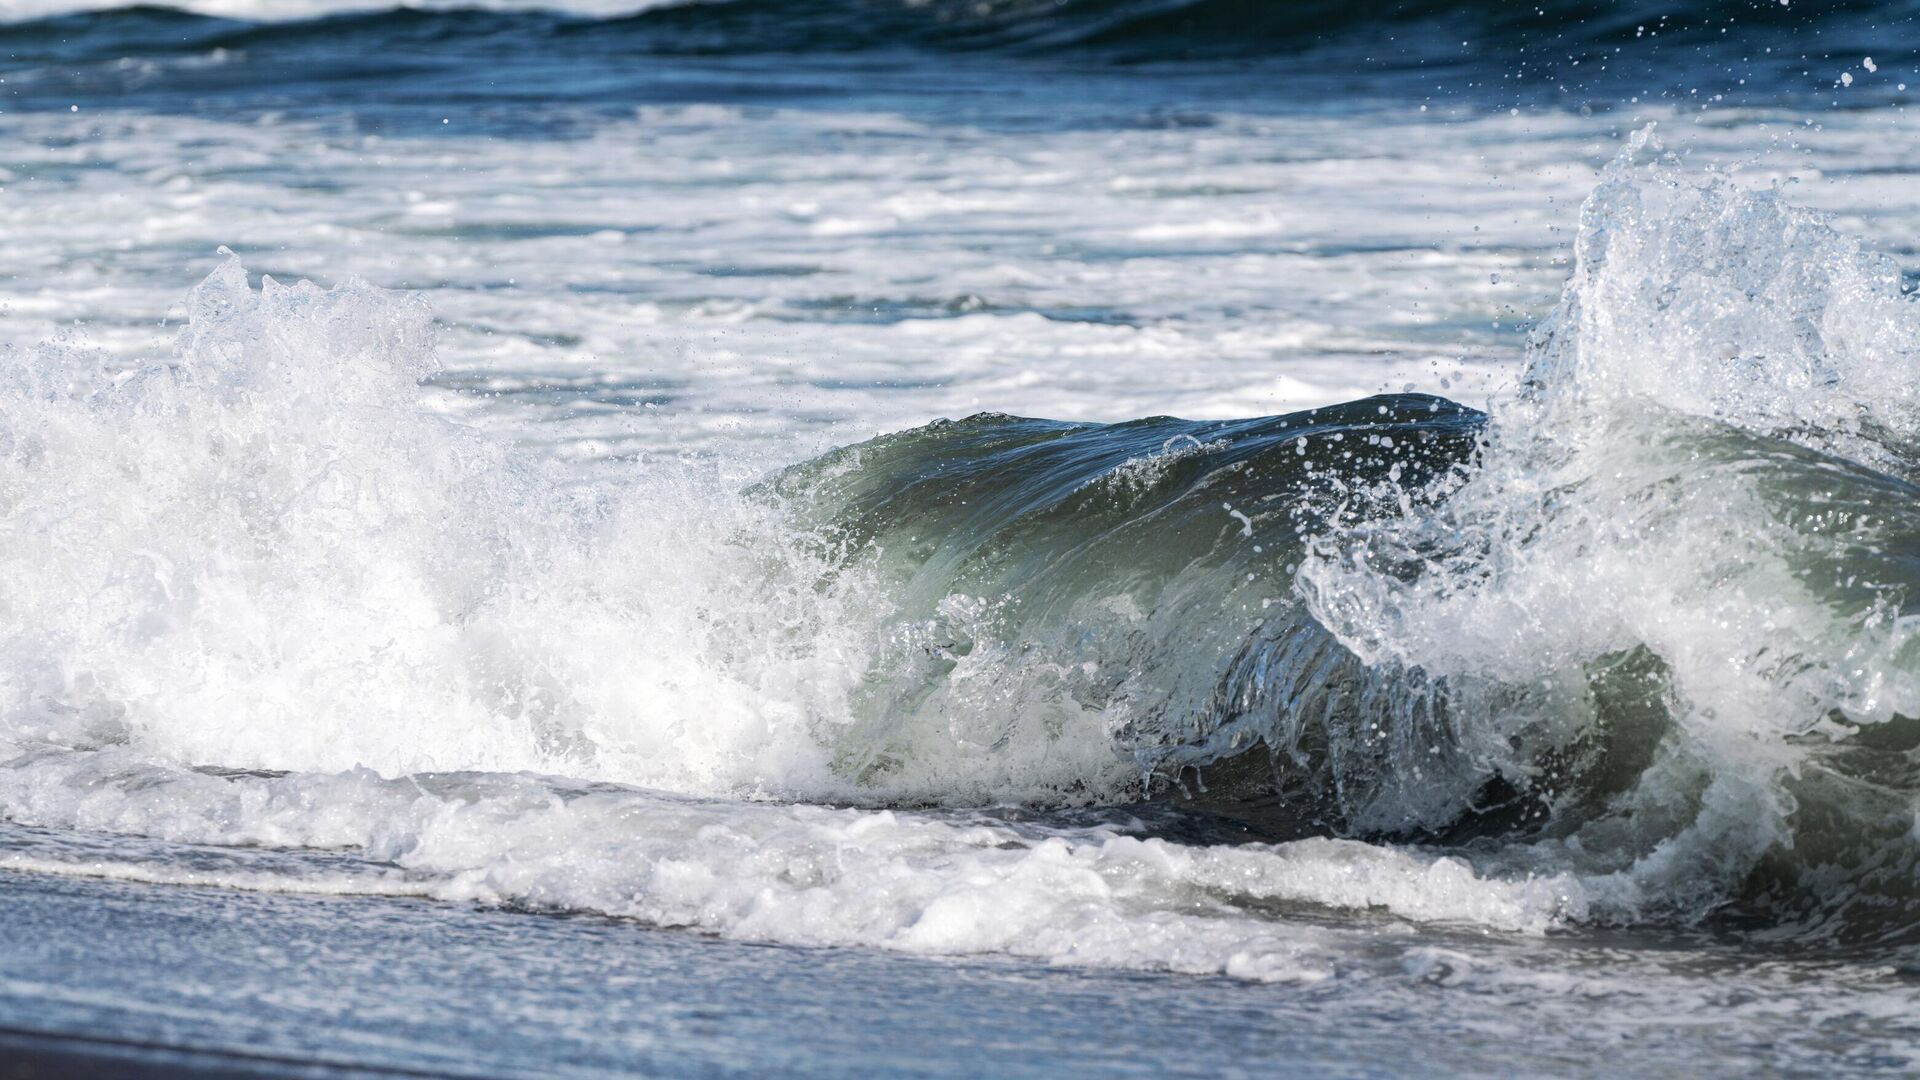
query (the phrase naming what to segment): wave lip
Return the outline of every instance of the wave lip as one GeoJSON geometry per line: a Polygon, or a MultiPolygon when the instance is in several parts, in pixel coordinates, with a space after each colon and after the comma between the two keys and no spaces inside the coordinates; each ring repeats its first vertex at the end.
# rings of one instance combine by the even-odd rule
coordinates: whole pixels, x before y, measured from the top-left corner
{"type": "Polygon", "coordinates": [[[1246,421],[1196,422],[1161,416],[1114,425],[1070,424],[986,414],[880,437],[789,470],[762,489],[805,522],[828,558],[838,560],[891,597],[894,626],[844,724],[831,730],[836,769],[896,797],[1104,801],[1160,791],[1184,769],[1267,748],[1284,758],[1251,770],[1250,783],[1298,788],[1262,826],[1288,835],[1358,819],[1446,824],[1464,812],[1456,794],[1371,800],[1369,770],[1341,756],[1354,745],[1325,737],[1365,712],[1325,687],[1359,675],[1298,603],[1291,581],[1307,531],[1336,527],[1412,497],[1428,479],[1461,465],[1475,444],[1482,416],[1447,400],[1421,395],[1386,395],[1318,410],[1246,421]],[[1336,799],[1328,787],[1344,769],[1347,794],[1336,799]]]}

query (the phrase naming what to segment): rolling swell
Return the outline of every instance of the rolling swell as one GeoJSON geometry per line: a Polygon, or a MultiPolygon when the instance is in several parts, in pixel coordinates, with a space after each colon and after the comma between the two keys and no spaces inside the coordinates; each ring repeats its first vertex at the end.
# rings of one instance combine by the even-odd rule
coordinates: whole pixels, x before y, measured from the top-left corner
{"type": "Polygon", "coordinates": [[[1239,0],[1013,0],[984,4],[939,0],[740,0],[610,7],[363,8],[346,0],[306,0],[247,20],[153,6],[66,13],[5,25],[0,94],[13,113],[105,109],[351,121],[369,131],[486,131],[518,138],[566,137],[594,114],[627,115],[635,104],[709,103],[779,109],[845,103],[870,110],[877,89],[889,108],[1029,126],[1213,123],[1212,112],[1362,109],[1411,101],[1605,110],[1631,99],[1711,102],[1714,107],[1797,106],[1807,94],[1821,95],[1822,107],[1867,108],[1904,102],[1920,5],[1795,5],[1723,0],[1673,7],[1566,0],[1528,5],[1486,3],[1262,4],[1239,0]],[[1870,56],[1886,74],[1834,95],[1840,74],[1870,56]],[[1006,94],[1012,72],[1048,77],[1006,94]],[[775,55],[795,60],[769,68],[757,58],[775,55]]]}
{"type": "Polygon", "coordinates": [[[1480,56],[1512,63],[1515,50],[1535,50],[1571,59],[1576,52],[1642,41],[1650,28],[1670,46],[1713,43],[1724,28],[1738,23],[1748,35],[1816,30],[1828,36],[1822,48],[1841,47],[1853,31],[1879,31],[1878,52],[1891,56],[1887,29],[1912,22],[1916,5],[1845,2],[1806,8],[1756,0],[1699,0],[1679,5],[1558,0],[1526,5],[1395,0],[1270,4],[1249,0],[1003,0],[985,4],[955,0],[728,0],[635,5],[630,13],[601,18],[573,12],[563,3],[507,11],[466,8],[368,10],[324,3],[290,6],[284,20],[252,21],[193,14],[193,7],[142,6],[54,15],[14,25],[8,32],[14,60],[56,56],[68,60],[226,48],[348,47],[374,39],[393,47],[466,45],[482,51],[524,52],[537,47],[544,55],[703,55],[924,50],[1083,55],[1091,59],[1142,61],[1277,55],[1344,43],[1365,47],[1380,63],[1454,61],[1480,56]]]}

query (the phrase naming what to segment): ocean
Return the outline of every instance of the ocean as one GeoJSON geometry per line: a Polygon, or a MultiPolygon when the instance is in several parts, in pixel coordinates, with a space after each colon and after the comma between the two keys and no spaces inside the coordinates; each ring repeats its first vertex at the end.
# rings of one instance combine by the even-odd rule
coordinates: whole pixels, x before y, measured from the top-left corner
{"type": "Polygon", "coordinates": [[[0,0],[0,1058],[18,1075],[1792,1075],[1920,1068],[1920,213],[1920,4],[1738,0],[1264,4],[1245,0],[607,0],[386,7],[347,0],[191,0],[180,7],[0,0]]]}

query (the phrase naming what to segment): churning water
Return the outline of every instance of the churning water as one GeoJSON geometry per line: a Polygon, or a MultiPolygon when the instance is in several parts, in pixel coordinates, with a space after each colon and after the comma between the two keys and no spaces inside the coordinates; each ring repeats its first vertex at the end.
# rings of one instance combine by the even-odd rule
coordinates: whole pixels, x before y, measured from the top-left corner
{"type": "Polygon", "coordinates": [[[1,948],[0,1038],[105,1037],[134,1062],[195,1049],[439,1071],[1269,1071],[1906,1068],[1920,1034],[1920,309],[1912,295],[1920,155],[1906,107],[1912,13],[1702,4],[1676,15],[1414,5],[1250,15],[1232,4],[912,5],[741,1],[605,11],[301,11],[207,2],[194,13],[14,5],[0,125],[0,739],[0,857],[17,941],[1,948]],[[852,1035],[796,1053],[793,1032],[740,1019],[767,981],[835,1002],[852,1035]],[[309,958],[235,974],[211,957],[293,943],[309,958]],[[709,1039],[673,1009],[696,999],[726,1034],[709,1039]],[[915,1030],[948,1057],[888,1057],[915,1030]],[[211,943],[184,956],[152,942],[177,931],[211,943]],[[967,1058],[965,1031],[994,1033],[988,1057],[967,1058]]]}

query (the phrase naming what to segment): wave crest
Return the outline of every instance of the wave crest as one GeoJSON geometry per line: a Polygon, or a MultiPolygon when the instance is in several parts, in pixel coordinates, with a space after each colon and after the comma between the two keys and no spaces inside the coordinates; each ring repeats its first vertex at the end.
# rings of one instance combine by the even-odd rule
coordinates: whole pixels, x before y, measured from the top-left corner
{"type": "MultiPolygon", "coordinates": [[[[1901,293],[1898,276],[1816,215],[1721,179],[1695,181],[1644,155],[1656,146],[1641,132],[1583,208],[1577,270],[1537,340],[1525,398],[1490,423],[1480,465],[1431,515],[1398,517],[1325,539],[1302,574],[1313,611],[1346,644],[1374,665],[1461,687],[1504,686],[1606,738],[1652,744],[1639,773],[1607,799],[1566,808],[1519,860],[1586,867],[1601,910],[1703,912],[1742,895],[1759,904],[1760,884],[1825,908],[1857,901],[1865,872],[1879,859],[1912,859],[1912,780],[1865,746],[1900,735],[1920,713],[1920,521],[1909,480],[1915,434],[1911,381],[1920,334],[1920,307],[1901,293]],[[1598,676],[1640,655],[1640,707],[1609,707],[1598,676]],[[1823,879],[1822,864],[1852,868],[1823,879]]],[[[1505,704],[1468,714],[1523,747],[1531,740],[1505,704]]],[[[1552,792],[1562,779],[1523,758],[1499,769],[1552,792]]],[[[1903,883],[1879,897],[1904,912],[1916,899],[1903,883]]]]}

